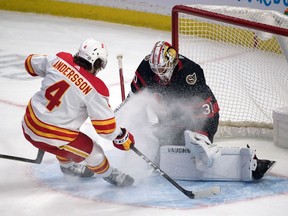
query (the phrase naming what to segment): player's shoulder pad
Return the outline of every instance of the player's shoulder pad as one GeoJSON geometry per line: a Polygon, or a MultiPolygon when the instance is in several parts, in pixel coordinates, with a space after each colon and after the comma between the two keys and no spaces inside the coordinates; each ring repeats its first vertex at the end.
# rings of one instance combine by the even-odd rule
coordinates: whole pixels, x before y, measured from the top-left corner
{"type": "MultiPolygon", "coordinates": [[[[95,78],[91,81],[90,81],[91,83],[98,93],[106,97],[109,97],[109,90],[105,83],[100,79],[97,77],[93,77],[95,78]]],[[[93,76],[92,74],[91,76],[93,76]]]]}
{"type": "Polygon", "coordinates": [[[65,60],[70,59],[71,59],[71,56],[73,58],[72,54],[64,52],[59,52],[55,55],[65,60]]]}
{"type": "Polygon", "coordinates": [[[187,68],[189,72],[192,68],[192,72],[193,70],[196,71],[203,70],[201,66],[192,60],[184,56],[180,55],[179,54],[179,59],[182,64],[182,67],[187,70],[187,68]]]}
{"type": "Polygon", "coordinates": [[[142,60],[142,61],[138,67],[137,70],[137,76],[140,76],[145,79],[148,78],[147,79],[152,76],[152,74],[154,74],[152,70],[151,69],[149,62],[149,55],[147,59],[147,56],[142,60]],[[145,76],[146,78],[144,78],[145,76]]]}
{"type": "Polygon", "coordinates": [[[97,92],[103,96],[108,97],[109,97],[109,92],[108,88],[104,82],[99,78],[89,73],[83,69],[81,68],[80,72],[92,85],[97,92]]]}
{"type": "MultiPolygon", "coordinates": [[[[91,74],[86,71],[81,67],[80,69],[77,69],[80,73],[82,75],[87,79],[98,93],[106,97],[109,97],[109,91],[106,85],[100,78],[96,77],[95,76],[91,74]]],[[[70,53],[60,52],[56,54],[58,55],[57,56],[68,62],[71,65],[76,68],[75,65],[75,63],[73,61],[73,57],[70,53]]]]}

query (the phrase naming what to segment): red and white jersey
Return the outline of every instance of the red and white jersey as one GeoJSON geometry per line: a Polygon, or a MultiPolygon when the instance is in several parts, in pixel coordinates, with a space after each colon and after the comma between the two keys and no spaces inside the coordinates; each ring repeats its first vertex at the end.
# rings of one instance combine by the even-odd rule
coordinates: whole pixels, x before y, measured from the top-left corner
{"type": "Polygon", "coordinates": [[[88,72],[73,62],[73,56],[68,53],[60,52],[55,56],[35,55],[33,54],[28,56],[25,62],[25,67],[28,73],[32,76],[39,76],[44,78],[42,82],[41,88],[31,99],[27,107],[25,115],[22,124],[24,130],[33,140],[46,143],[55,146],[59,146],[64,145],[74,140],[78,135],[81,126],[89,116],[93,126],[98,134],[104,138],[112,140],[120,134],[121,130],[116,124],[114,113],[109,104],[109,91],[103,81],[88,72]]]}

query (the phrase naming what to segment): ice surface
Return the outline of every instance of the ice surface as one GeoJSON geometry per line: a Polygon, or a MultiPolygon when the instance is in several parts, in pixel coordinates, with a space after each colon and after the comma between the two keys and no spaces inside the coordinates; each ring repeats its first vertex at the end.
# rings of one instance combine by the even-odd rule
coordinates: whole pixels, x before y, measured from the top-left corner
{"type": "MultiPolygon", "coordinates": [[[[29,216],[39,215],[44,216],[73,215],[125,216],[130,215],[139,216],[156,215],[160,216],[209,215],[221,216],[225,215],[244,216],[287,215],[288,205],[288,150],[277,147],[268,139],[234,139],[216,140],[220,146],[245,146],[249,144],[252,148],[256,148],[259,157],[267,158],[278,161],[270,174],[261,181],[256,183],[222,182],[200,182],[178,181],[185,189],[193,190],[218,185],[222,187],[222,194],[203,200],[190,200],[163,178],[155,174],[151,174],[151,170],[144,161],[132,152],[121,152],[113,148],[111,143],[100,139],[87,122],[82,128],[87,134],[101,142],[111,162],[135,177],[136,182],[132,188],[120,189],[111,186],[99,178],[84,181],[65,177],[61,174],[56,161],[53,155],[45,154],[43,164],[35,165],[9,160],[1,159],[0,174],[0,216],[10,216],[14,215],[29,216]]],[[[109,86],[111,96],[110,100],[112,107],[116,108],[121,101],[117,60],[116,55],[123,53],[123,63],[126,92],[135,70],[140,62],[158,40],[170,40],[170,34],[166,32],[87,20],[63,18],[3,11],[0,11],[0,113],[1,124],[0,129],[1,138],[0,153],[24,157],[35,158],[37,150],[26,141],[22,135],[20,123],[28,100],[40,86],[41,79],[31,79],[24,71],[23,61],[27,55],[32,53],[51,54],[61,51],[75,53],[83,39],[94,37],[104,42],[108,46],[109,54],[107,69],[99,74],[100,78],[109,86]]],[[[150,156],[148,151],[149,143],[135,130],[138,148],[150,156]]],[[[119,117],[119,122],[125,124],[125,119],[119,117]]],[[[128,123],[127,127],[133,127],[128,123]]]]}

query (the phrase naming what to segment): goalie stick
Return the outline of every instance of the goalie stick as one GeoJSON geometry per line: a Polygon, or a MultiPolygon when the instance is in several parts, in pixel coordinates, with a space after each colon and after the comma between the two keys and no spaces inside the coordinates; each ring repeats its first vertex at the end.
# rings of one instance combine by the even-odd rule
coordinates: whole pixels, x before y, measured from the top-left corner
{"type": "Polygon", "coordinates": [[[131,150],[132,150],[144,160],[157,172],[172,184],[179,190],[184,194],[191,199],[205,198],[220,193],[221,189],[219,186],[215,186],[210,188],[205,189],[196,191],[195,192],[186,190],[182,187],[175,181],[162,170],[148,158],[138,150],[135,146],[131,146],[131,150]]]}
{"type": "Polygon", "coordinates": [[[44,156],[45,151],[40,149],[38,149],[38,151],[36,159],[32,159],[19,157],[15,156],[0,154],[0,158],[13,160],[25,162],[30,163],[40,164],[41,163],[44,156]]]}
{"type": "Polygon", "coordinates": [[[121,96],[123,102],[125,98],[125,89],[124,84],[123,69],[122,60],[123,56],[124,55],[120,54],[118,55],[117,55],[119,70],[120,83],[121,91],[121,96]]]}

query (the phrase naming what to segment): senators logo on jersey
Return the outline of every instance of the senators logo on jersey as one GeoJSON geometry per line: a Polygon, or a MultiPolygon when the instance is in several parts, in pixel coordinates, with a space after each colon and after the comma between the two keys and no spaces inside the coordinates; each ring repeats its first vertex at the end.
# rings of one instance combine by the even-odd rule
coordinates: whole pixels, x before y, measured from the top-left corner
{"type": "Polygon", "coordinates": [[[187,75],[186,80],[187,84],[192,85],[194,85],[197,81],[197,77],[195,72],[192,74],[187,75]]]}

